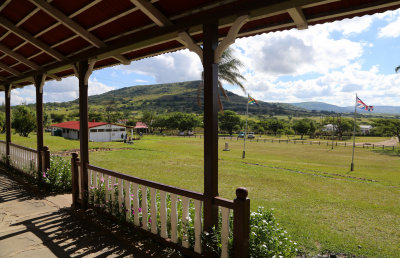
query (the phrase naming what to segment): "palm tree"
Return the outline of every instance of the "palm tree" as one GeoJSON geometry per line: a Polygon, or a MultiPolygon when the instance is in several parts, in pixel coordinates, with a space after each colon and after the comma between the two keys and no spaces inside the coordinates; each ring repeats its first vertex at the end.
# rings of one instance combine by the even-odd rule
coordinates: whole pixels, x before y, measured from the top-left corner
{"type": "MultiPolygon", "coordinates": [[[[219,64],[218,77],[218,81],[219,89],[224,97],[225,99],[229,99],[223,86],[222,81],[224,81],[232,85],[237,85],[242,89],[244,93],[246,93],[245,86],[241,82],[241,80],[245,80],[244,76],[240,75],[239,68],[243,66],[242,62],[234,57],[232,48],[227,48],[223,53],[219,64]]],[[[198,105],[201,105],[200,101],[200,97],[201,91],[203,87],[203,82],[199,85],[197,97],[198,105]]],[[[218,99],[219,106],[221,111],[223,111],[222,103],[219,94],[218,99]]],[[[202,76],[203,78],[203,73],[202,76]]]]}
{"type": "Polygon", "coordinates": [[[400,66],[399,66],[395,68],[395,71],[398,72],[400,71],[400,66]]]}

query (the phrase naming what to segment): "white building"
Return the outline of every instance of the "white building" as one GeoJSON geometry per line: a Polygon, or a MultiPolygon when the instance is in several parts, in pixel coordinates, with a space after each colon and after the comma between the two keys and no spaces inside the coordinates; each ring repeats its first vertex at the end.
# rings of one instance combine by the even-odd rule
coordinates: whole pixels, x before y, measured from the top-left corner
{"type": "Polygon", "coordinates": [[[333,132],[331,131],[336,130],[336,125],[331,124],[327,124],[323,126],[322,131],[327,132],[333,132]]]}
{"type": "Polygon", "coordinates": [[[371,130],[373,127],[370,125],[360,125],[360,130],[363,135],[365,135],[369,134],[371,130]]]}
{"type": "MultiPolygon", "coordinates": [[[[100,142],[105,142],[116,141],[126,139],[126,127],[109,123],[101,122],[88,122],[89,132],[89,141],[100,142]]],[[[52,136],[59,136],[70,139],[74,139],[78,140],[80,135],[80,125],[79,121],[69,121],[52,125],[52,136]]]]}

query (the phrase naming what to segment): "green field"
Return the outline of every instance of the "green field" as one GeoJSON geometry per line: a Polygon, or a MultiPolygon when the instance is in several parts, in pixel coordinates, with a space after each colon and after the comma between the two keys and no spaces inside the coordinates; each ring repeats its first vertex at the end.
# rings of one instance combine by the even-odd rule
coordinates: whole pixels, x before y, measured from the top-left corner
{"type": "MultiPolygon", "coordinates": [[[[248,189],[253,211],[259,206],[274,209],[280,224],[284,226],[303,251],[310,255],[329,252],[353,254],[357,256],[380,257],[398,257],[400,250],[400,157],[378,154],[369,149],[356,148],[355,171],[350,173],[351,147],[336,147],[332,150],[330,146],[322,145],[311,145],[246,142],[246,159],[241,158],[243,142],[234,140],[220,140],[219,152],[219,191],[221,196],[232,199],[236,188],[242,185],[248,189]],[[225,142],[229,142],[230,152],[223,151],[225,142]]],[[[129,147],[130,149],[90,153],[90,163],[95,165],[155,181],[201,192],[203,188],[203,139],[168,137],[147,136],[131,145],[120,143],[91,143],[92,148],[100,147],[115,148],[129,147]]],[[[79,148],[79,142],[64,139],[60,137],[52,137],[46,134],[44,143],[54,151],[79,148]]],[[[30,147],[36,147],[36,137],[23,138],[13,134],[13,142],[30,147]]]]}

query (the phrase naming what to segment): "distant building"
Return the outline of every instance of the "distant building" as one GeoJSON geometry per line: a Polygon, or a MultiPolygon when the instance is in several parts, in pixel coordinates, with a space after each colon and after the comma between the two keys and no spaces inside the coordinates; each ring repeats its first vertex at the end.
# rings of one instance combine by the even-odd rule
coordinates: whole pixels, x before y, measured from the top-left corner
{"type": "MultiPolygon", "coordinates": [[[[100,142],[108,142],[113,141],[122,140],[126,138],[126,127],[109,123],[103,122],[88,122],[89,132],[89,141],[100,142]]],[[[60,136],[69,139],[74,139],[78,140],[80,137],[80,121],[69,121],[52,125],[52,136],[60,136]]]]}
{"type": "Polygon", "coordinates": [[[134,127],[137,133],[141,133],[140,132],[144,133],[148,133],[149,129],[147,125],[145,124],[147,123],[141,122],[137,122],[135,127],[134,127]]]}
{"type": "Polygon", "coordinates": [[[360,130],[363,135],[367,135],[371,133],[370,132],[373,127],[370,125],[360,125],[360,130]]]}
{"type": "Polygon", "coordinates": [[[327,132],[333,132],[331,131],[336,130],[336,125],[331,124],[327,124],[323,126],[322,131],[327,132]]]}

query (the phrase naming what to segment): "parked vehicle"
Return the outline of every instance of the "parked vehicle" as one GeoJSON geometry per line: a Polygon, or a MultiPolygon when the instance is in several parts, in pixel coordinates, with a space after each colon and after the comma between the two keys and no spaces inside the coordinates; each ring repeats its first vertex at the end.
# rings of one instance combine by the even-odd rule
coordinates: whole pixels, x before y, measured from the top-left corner
{"type": "Polygon", "coordinates": [[[254,132],[249,132],[247,138],[250,139],[254,139],[255,137],[254,132]]]}
{"type": "Polygon", "coordinates": [[[244,138],[245,135],[244,132],[240,132],[238,135],[238,138],[244,138]]]}

